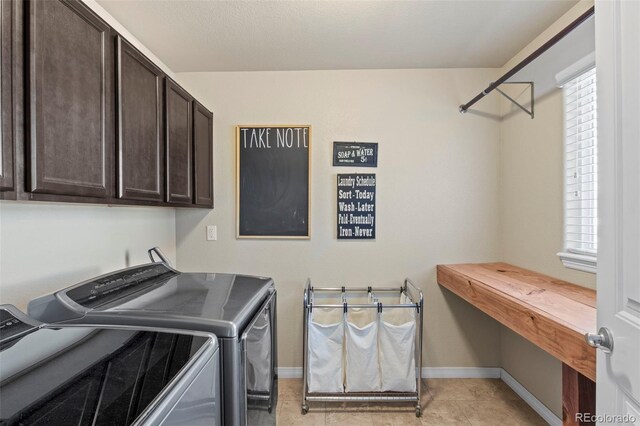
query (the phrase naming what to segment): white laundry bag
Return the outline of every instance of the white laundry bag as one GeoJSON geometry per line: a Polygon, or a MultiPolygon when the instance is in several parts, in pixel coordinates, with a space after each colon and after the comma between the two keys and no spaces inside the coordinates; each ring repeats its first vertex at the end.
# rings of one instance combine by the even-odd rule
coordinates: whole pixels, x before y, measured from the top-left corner
{"type": "Polygon", "coordinates": [[[346,343],[345,366],[346,374],[345,387],[347,392],[366,392],[379,391],[381,387],[380,372],[378,352],[378,335],[379,323],[376,309],[358,308],[349,308],[346,320],[346,334],[345,339],[346,343]]]}
{"type": "Polygon", "coordinates": [[[333,309],[313,308],[308,326],[308,370],[307,383],[309,392],[344,392],[343,379],[343,357],[344,327],[344,318],[341,310],[333,309]]]}
{"type": "Polygon", "coordinates": [[[260,314],[259,318],[251,329],[247,339],[247,387],[249,391],[264,392],[270,392],[272,368],[271,361],[271,329],[269,319],[269,311],[260,314]]]}
{"type": "MultiPolygon", "coordinates": [[[[379,341],[381,387],[382,391],[416,392],[415,350],[416,326],[415,310],[402,308],[383,308],[380,318],[379,341]]],[[[403,294],[401,298],[401,303],[408,303],[403,294]]]]}

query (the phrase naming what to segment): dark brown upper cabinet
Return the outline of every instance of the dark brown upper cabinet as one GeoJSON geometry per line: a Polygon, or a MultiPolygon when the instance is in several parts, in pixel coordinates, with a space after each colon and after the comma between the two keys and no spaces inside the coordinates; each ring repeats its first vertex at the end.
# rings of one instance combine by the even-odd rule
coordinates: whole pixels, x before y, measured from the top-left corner
{"type": "Polygon", "coordinates": [[[213,169],[213,114],[198,102],[194,100],[193,105],[194,127],[194,204],[205,207],[213,208],[214,204],[213,169]]]}
{"type": "Polygon", "coordinates": [[[115,126],[113,119],[113,42],[110,36],[110,27],[82,3],[75,0],[29,1],[29,90],[28,94],[29,110],[29,190],[34,193],[56,194],[105,198],[111,195],[113,154],[113,130],[115,126]]]}
{"type": "Polygon", "coordinates": [[[166,159],[167,201],[171,203],[193,204],[192,180],[192,124],[192,104],[193,98],[183,89],[171,80],[166,78],[165,92],[166,90],[165,115],[166,159]]]}
{"type": "Polygon", "coordinates": [[[160,202],[164,201],[164,184],[165,160],[163,129],[163,72],[125,40],[118,36],[116,41],[117,62],[117,160],[118,198],[136,200],[154,200],[160,202]]]}
{"type": "Polygon", "coordinates": [[[0,1],[0,53],[1,57],[0,68],[0,101],[1,105],[0,122],[0,191],[10,191],[14,190],[14,169],[13,165],[14,153],[13,120],[14,115],[13,100],[13,60],[12,56],[13,44],[13,28],[14,8],[16,4],[14,1],[0,1]]]}
{"type": "Polygon", "coordinates": [[[81,0],[0,0],[0,199],[34,200],[64,202],[107,203],[123,205],[183,206],[213,208],[213,175],[212,114],[178,85],[167,77],[160,68],[122,37],[81,0]]]}

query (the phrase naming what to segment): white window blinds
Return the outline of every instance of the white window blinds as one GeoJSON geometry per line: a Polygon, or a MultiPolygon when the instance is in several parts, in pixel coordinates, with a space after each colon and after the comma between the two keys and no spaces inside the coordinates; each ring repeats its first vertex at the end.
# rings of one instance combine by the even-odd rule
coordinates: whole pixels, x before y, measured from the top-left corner
{"type": "Polygon", "coordinates": [[[597,256],[597,227],[598,223],[597,206],[597,143],[596,70],[594,68],[564,84],[565,133],[565,248],[567,252],[591,256],[597,256]]]}

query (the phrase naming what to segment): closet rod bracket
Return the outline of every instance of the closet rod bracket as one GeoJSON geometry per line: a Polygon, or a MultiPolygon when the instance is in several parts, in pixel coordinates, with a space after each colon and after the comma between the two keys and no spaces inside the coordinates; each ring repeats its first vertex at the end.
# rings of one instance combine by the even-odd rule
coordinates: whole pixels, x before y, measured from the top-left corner
{"type": "Polygon", "coordinates": [[[535,102],[534,97],[534,82],[505,82],[501,84],[525,84],[529,86],[530,96],[530,110],[521,104],[516,100],[507,94],[498,87],[495,88],[496,91],[506,98],[512,103],[529,115],[532,120],[534,117],[534,106],[535,102]]]}

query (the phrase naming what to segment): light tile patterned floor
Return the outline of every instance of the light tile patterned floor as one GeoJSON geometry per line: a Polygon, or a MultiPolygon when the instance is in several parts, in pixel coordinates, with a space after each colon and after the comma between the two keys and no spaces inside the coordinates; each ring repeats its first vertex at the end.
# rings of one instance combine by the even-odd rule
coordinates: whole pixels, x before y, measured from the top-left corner
{"type": "Polygon", "coordinates": [[[503,382],[499,379],[428,379],[422,397],[422,418],[415,418],[415,407],[409,403],[393,404],[337,403],[310,403],[310,412],[305,415],[301,415],[302,379],[280,379],[277,418],[277,425],[371,425],[375,426],[398,425],[442,425],[493,426],[546,425],[546,422],[503,382]]]}

